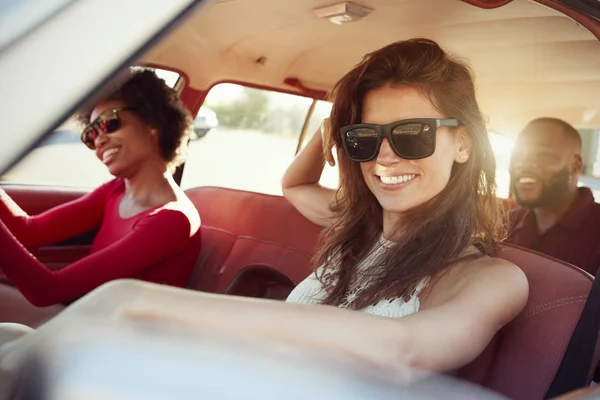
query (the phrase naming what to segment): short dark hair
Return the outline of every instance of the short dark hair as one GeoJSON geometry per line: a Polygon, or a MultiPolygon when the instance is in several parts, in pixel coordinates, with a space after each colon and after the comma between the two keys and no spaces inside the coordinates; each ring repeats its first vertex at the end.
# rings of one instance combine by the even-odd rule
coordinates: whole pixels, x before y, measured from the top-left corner
{"type": "MultiPolygon", "coordinates": [[[[135,108],[135,113],[147,123],[158,131],[160,151],[164,160],[168,162],[171,168],[175,168],[185,161],[187,145],[192,127],[193,118],[181,101],[176,91],[170,87],[151,70],[131,70],[131,75],[129,79],[115,90],[112,94],[103,99],[99,103],[107,101],[123,101],[127,106],[135,108]]],[[[84,124],[89,123],[92,108],[78,112],[77,119],[84,124]]]]}
{"type": "Polygon", "coordinates": [[[582,144],[581,136],[577,130],[570,124],[565,121],[558,118],[550,117],[540,117],[542,118],[537,118],[529,122],[528,125],[536,123],[544,123],[553,124],[559,126],[563,131],[566,137],[570,140],[574,141],[578,150],[581,150],[582,144]]]}

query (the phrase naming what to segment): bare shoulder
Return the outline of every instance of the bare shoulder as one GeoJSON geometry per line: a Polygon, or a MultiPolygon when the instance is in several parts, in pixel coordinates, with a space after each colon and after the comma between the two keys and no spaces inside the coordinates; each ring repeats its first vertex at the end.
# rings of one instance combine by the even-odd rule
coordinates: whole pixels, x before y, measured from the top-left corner
{"type": "Polygon", "coordinates": [[[469,302],[475,301],[483,303],[496,302],[512,309],[521,309],[526,303],[529,293],[529,287],[527,278],[522,270],[514,264],[502,259],[485,256],[477,259],[463,262],[450,268],[439,277],[430,289],[429,297],[431,297],[429,303],[433,306],[440,305],[454,299],[462,299],[469,302]]]}
{"type": "Polygon", "coordinates": [[[521,293],[528,294],[528,280],[522,269],[507,260],[486,256],[474,260],[463,263],[457,267],[461,276],[456,282],[461,285],[491,289],[497,288],[508,293],[517,294],[521,293]]]}
{"type": "Polygon", "coordinates": [[[469,274],[503,274],[510,276],[520,277],[526,280],[525,274],[523,272],[518,266],[504,259],[487,256],[483,256],[483,257],[463,263],[462,267],[469,274]]]}

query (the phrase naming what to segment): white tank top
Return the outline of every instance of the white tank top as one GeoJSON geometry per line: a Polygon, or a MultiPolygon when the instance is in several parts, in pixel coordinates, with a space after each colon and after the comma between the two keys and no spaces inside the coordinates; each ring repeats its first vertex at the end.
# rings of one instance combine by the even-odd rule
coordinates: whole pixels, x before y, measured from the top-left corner
{"type": "MultiPolygon", "coordinates": [[[[420,308],[420,304],[419,295],[429,282],[429,278],[424,278],[417,286],[414,294],[408,301],[404,301],[401,297],[390,300],[383,300],[374,305],[370,305],[360,310],[366,313],[379,316],[393,318],[400,318],[418,312],[420,308]]],[[[286,301],[295,303],[314,304],[321,304],[326,295],[316,275],[321,273],[322,266],[318,270],[303,281],[291,292],[286,301]]],[[[358,267],[358,271],[365,270],[372,266],[372,264],[381,254],[384,251],[390,247],[392,243],[381,236],[379,241],[371,252],[358,267]]],[[[351,288],[345,300],[339,307],[346,308],[352,301],[364,288],[364,286],[354,287],[351,284],[351,288]]]]}

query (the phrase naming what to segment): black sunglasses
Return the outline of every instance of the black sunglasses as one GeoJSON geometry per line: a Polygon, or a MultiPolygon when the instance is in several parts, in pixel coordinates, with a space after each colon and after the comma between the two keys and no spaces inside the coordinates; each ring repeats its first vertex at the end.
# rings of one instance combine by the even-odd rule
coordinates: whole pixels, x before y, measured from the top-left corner
{"type": "Polygon", "coordinates": [[[458,121],[453,119],[416,118],[396,121],[385,125],[371,124],[354,124],[340,128],[344,150],[351,160],[358,162],[364,162],[372,160],[378,155],[383,138],[387,138],[392,148],[397,155],[408,160],[427,158],[434,153],[436,142],[436,132],[439,127],[446,126],[455,127],[459,125],[458,121]]]}
{"type": "Polygon", "coordinates": [[[94,150],[96,149],[95,143],[101,131],[106,134],[110,134],[118,131],[121,127],[121,120],[118,114],[122,111],[127,111],[134,110],[133,106],[120,108],[110,109],[103,112],[93,121],[86,126],[82,132],[81,136],[81,140],[89,149],[94,150]]]}

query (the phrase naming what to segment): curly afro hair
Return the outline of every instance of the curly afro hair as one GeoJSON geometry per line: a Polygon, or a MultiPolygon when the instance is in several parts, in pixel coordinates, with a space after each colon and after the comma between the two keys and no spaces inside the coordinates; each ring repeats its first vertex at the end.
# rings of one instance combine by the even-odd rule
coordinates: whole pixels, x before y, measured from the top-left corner
{"type": "MultiPolygon", "coordinates": [[[[180,100],[175,90],[171,88],[151,70],[131,70],[131,77],[111,94],[98,103],[109,101],[120,101],[133,108],[135,113],[147,123],[158,131],[158,141],[162,156],[169,166],[173,170],[185,161],[188,142],[192,128],[193,119],[190,113],[180,100]]],[[[78,113],[77,118],[80,123],[88,124],[92,109],[78,113]]]]}

